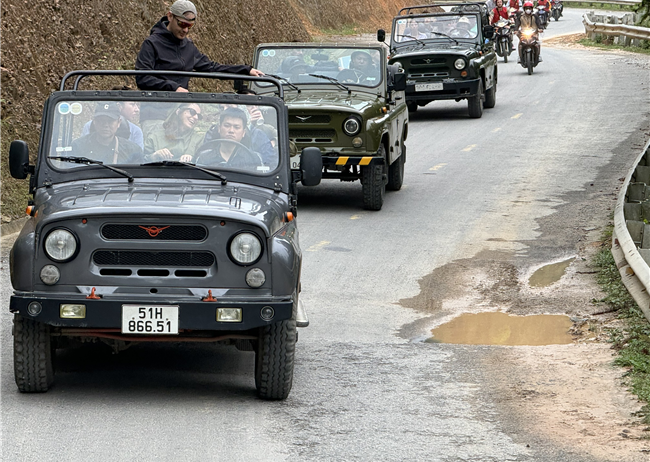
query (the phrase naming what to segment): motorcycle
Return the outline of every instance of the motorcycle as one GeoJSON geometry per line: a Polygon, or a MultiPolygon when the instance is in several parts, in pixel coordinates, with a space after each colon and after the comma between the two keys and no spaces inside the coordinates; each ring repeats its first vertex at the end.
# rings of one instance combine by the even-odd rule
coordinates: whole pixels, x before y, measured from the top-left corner
{"type": "Polygon", "coordinates": [[[497,55],[504,58],[504,63],[508,63],[508,57],[512,52],[512,36],[511,21],[502,18],[494,24],[495,28],[495,50],[497,55]]]}
{"type": "Polygon", "coordinates": [[[540,22],[542,29],[546,29],[548,25],[548,14],[544,6],[537,6],[537,8],[538,12],[537,12],[540,22]]]}
{"type": "Polygon", "coordinates": [[[561,16],[563,15],[562,12],[563,6],[561,2],[562,1],[557,0],[552,2],[551,13],[552,18],[556,21],[558,21],[561,16]]]}
{"type": "Polygon", "coordinates": [[[528,71],[528,75],[532,75],[534,67],[538,65],[540,61],[538,43],[538,32],[534,29],[525,29],[521,31],[519,38],[521,43],[520,56],[520,64],[528,71]]]}

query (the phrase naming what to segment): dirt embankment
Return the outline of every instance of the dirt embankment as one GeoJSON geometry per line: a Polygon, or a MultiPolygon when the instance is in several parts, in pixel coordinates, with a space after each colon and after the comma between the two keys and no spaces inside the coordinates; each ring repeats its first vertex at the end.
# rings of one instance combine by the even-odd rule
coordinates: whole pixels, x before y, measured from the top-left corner
{"type": "MultiPolygon", "coordinates": [[[[36,153],[43,100],[57,88],[61,78],[66,72],[76,69],[132,69],[140,46],[153,24],[161,18],[172,2],[160,0],[4,0],[1,5],[2,17],[1,51],[2,135],[2,221],[22,215],[26,201],[26,182],[15,182],[8,176],[7,159],[9,141],[23,138],[36,153]]],[[[324,29],[355,28],[366,31],[379,27],[389,28],[391,19],[401,7],[422,2],[402,0],[357,0],[353,3],[342,0],[195,0],[199,13],[199,20],[191,35],[199,49],[218,62],[229,63],[250,63],[254,46],[263,42],[310,41],[313,34],[318,34],[324,29]]]]}

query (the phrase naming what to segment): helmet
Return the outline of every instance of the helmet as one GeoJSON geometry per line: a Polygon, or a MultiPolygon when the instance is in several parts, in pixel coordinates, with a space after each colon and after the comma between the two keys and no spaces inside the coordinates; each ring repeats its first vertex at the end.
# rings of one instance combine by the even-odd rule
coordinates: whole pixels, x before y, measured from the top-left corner
{"type": "Polygon", "coordinates": [[[463,28],[468,29],[471,27],[470,24],[470,22],[468,18],[463,16],[458,20],[456,27],[461,27],[461,24],[463,28]]]}
{"type": "Polygon", "coordinates": [[[529,1],[525,1],[527,2],[524,2],[523,7],[524,8],[533,8],[533,2],[529,1]]]}

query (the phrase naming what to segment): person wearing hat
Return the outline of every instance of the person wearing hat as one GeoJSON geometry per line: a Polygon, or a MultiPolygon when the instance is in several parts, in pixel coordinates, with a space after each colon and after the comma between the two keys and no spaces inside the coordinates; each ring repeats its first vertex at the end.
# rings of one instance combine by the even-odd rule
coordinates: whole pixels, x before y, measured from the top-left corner
{"type": "MultiPolygon", "coordinates": [[[[197,11],[195,6],[190,0],[177,0],[171,6],[167,14],[152,27],[150,34],[144,41],[138,54],[135,66],[136,70],[163,70],[213,72],[218,72],[259,76],[264,73],[247,65],[225,65],[212,61],[197,49],[192,40],[188,37],[189,31],[195,24],[197,19],[197,11]]],[[[139,75],[135,79],[139,89],[188,92],[189,77],[167,76],[139,75]]]]}
{"type": "Polygon", "coordinates": [[[96,106],[92,122],[94,128],[92,132],[73,141],[72,146],[72,155],[79,157],[85,157],[108,164],[131,163],[142,163],[142,150],[137,144],[116,135],[122,121],[120,108],[116,102],[100,102],[96,106]]]}

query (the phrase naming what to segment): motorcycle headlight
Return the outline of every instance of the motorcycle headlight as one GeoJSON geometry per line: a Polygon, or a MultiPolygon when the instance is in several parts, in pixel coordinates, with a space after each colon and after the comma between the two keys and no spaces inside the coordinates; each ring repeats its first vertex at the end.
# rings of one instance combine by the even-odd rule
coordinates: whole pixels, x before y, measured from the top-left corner
{"type": "Polygon", "coordinates": [[[229,253],[234,262],[241,265],[249,265],[257,262],[261,255],[262,249],[262,244],[259,238],[254,234],[246,232],[239,233],[231,241],[229,248],[229,253]]]}
{"type": "Polygon", "coordinates": [[[343,131],[349,136],[355,136],[360,132],[361,128],[361,121],[356,117],[351,116],[346,119],[343,124],[343,131]]]}
{"type": "Polygon", "coordinates": [[[454,62],[454,66],[457,70],[461,70],[465,68],[466,64],[465,60],[461,58],[459,58],[454,62]]]}
{"type": "Polygon", "coordinates": [[[44,246],[47,256],[51,259],[57,262],[65,262],[73,259],[76,254],[78,246],[76,236],[68,230],[62,229],[55,229],[48,234],[45,240],[44,246]]]}

